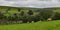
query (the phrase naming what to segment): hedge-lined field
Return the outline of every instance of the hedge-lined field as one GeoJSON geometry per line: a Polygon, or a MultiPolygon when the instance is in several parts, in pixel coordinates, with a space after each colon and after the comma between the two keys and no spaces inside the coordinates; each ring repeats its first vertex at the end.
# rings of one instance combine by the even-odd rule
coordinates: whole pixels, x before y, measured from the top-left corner
{"type": "Polygon", "coordinates": [[[53,21],[43,22],[39,22],[28,24],[27,23],[23,24],[18,24],[6,25],[0,25],[0,30],[60,30],[60,20],[56,20],[58,21],[53,21]]]}
{"type": "Polygon", "coordinates": [[[56,20],[60,20],[60,13],[58,12],[59,10],[59,8],[50,8],[46,9],[48,8],[44,9],[34,8],[22,8],[14,7],[10,7],[0,6],[0,24],[14,24],[19,23],[17,24],[24,23],[30,22],[28,23],[34,22],[43,21],[56,20]]]}
{"type": "Polygon", "coordinates": [[[56,8],[42,9],[38,9],[32,8],[34,9],[30,8],[26,8],[28,9],[24,8],[20,8],[10,7],[6,7],[2,6],[4,7],[1,6],[0,9],[0,30],[60,30],[60,8],[56,8]],[[49,19],[50,19],[50,20],[49,21],[49,19]],[[21,21],[22,21],[22,22],[21,23],[21,21]],[[33,23],[33,21],[34,21],[34,22],[33,23]]]}

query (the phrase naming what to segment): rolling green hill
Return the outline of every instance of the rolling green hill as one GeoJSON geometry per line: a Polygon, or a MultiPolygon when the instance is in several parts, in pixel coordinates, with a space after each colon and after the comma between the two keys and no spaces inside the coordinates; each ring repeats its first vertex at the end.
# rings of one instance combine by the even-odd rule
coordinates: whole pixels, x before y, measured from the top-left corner
{"type": "MultiPolygon", "coordinates": [[[[60,30],[60,20],[55,20],[57,21],[47,21],[49,22],[45,21],[41,22],[40,21],[35,23],[28,23],[18,24],[14,24],[4,25],[0,25],[0,30],[60,30]]],[[[15,13],[21,13],[17,11],[17,7],[12,7],[0,6],[0,11],[4,13],[4,15],[8,16],[15,13]],[[7,10],[7,8],[11,8],[11,9],[7,11],[9,12],[6,12],[7,10]]],[[[30,9],[28,10],[33,10],[34,11],[39,9],[40,11],[40,8],[29,8],[28,7],[26,11],[26,8],[22,8],[21,10],[25,12],[29,11],[27,10],[30,9]]],[[[59,12],[60,14],[60,8],[44,8],[42,9],[52,10],[56,12],[59,12]]],[[[37,13],[38,15],[38,12],[34,12],[35,15],[37,13]]],[[[5,20],[5,19],[4,18],[4,20],[5,20]]]]}

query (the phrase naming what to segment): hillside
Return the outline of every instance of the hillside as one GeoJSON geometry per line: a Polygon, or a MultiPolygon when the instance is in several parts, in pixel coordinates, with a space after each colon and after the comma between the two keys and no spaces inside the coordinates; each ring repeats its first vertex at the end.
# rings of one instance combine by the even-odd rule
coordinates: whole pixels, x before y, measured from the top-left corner
{"type": "Polygon", "coordinates": [[[53,10],[54,12],[59,12],[59,13],[57,13],[57,19],[60,19],[60,8],[28,8],[28,7],[20,7],[20,8],[19,7],[7,7],[7,6],[0,6],[0,19],[1,21],[0,21],[0,30],[60,30],[60,20],[52,20],[52,21],[48,21],[48,18],[45,20],[45,17],[49,17],[50,15],[52,15],[52,17],[54,17],[56,19],[56,17],[54,16],[53,15],[56,15],[56,14],[54,14],[52,15],[53,12],[49,10],[53,10]],[[29,13],[31,13],[32,15],[29,15],[29,13]],[[42,12],[42,9],[44,13],[41,13],[42,12]],[[35,21],[32,23],[32,21],[35,21]],[[42,19],[40,19],[41,17],[42,19]],[[28,13],[28,12],[30,12],[28,13]],[[24,14],[22,15],[22,14],[24,14]],[[41,15],[41,14],[43,14],[41,15]],[[46,15],[48,15],[46,16],[46,15]],[[22,12],[22,13],[21,13],[22,12]],[[32,13],[31,12],[32,12],[32,13]],[[46,12],[46,13],[45,12],[46,12]],[[41,16],[40,15],[41,15],[41,16]],[[42,16],[43,15],[43,16],[42,16]],[[42,17],[43,17],[43,18],[42,17]],[[22,22],[21,22],[22,21],[22,22]],[[8,23],[9,22],[9,23],[8,23]]]}
{"type": "Polygon", "coordinates": [[[28,24],[18,24],[6,25],[0,25],[0,30],[60,30],[60,20],[56,20],[58,21],[53,21],[43,22],[39,22],[28,24]]]}

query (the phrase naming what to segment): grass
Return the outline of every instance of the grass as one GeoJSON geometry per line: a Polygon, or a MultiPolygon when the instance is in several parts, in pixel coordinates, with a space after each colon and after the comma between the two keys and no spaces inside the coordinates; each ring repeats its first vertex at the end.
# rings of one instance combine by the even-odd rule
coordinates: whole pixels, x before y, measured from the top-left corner
{"type": "Polygon", "coordinates": [[[0,25],[0,30],[60,30],[60,20],[56,20],[58,21],[53,21],[43,22],[39,22],[28,24],[29,23],[23,24],[19,24],[7,25],[0,25]]]}
{"type": "MultiPolygon", "coordinates": [[[[0,30],[60,30],[60,20],[55,20],[57,21],[53,21],[43,22],[39,22],[28,24],[29,23],[23,24],[18,24],[6,25],[0,25],[0,30]]],[[[10,14],[9,13],[13,14],[16,13],[20,13],[16,10],[18,9],[13,8],[15,9],[11,9],[8,14],[7,12],[5,15],[7,16],[8,15],[9,17],[10,14]]],[[[4,12],[5,14],[6,8],[1,7],[4,9],[0,9],[0,11],[4,12]]],[[[60,9],[57,9],[53,11],[60,12],[60,9]]],[[[28,12],[28,10],[27,10],[23,10],[21,11],[28,12]]],[[[34,12],[34,14],[38,14],[38,12],[34,12]]]]}

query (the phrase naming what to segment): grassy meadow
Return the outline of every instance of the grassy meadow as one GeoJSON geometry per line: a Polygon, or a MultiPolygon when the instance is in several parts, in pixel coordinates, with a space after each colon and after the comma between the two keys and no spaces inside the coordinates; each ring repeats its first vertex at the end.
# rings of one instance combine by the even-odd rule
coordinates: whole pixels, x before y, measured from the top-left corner
{"type": "Polygon", "coordinates": [[[43,22],[39,22],[28,24],[29,23],[23,24],[18,24],[6,25],[0,25],[0,30],[60,30],[60,20],[56,20],[58,21],[53,21],[43,22]]]}

